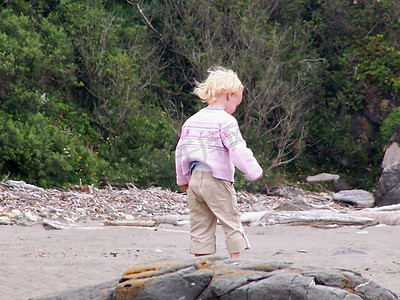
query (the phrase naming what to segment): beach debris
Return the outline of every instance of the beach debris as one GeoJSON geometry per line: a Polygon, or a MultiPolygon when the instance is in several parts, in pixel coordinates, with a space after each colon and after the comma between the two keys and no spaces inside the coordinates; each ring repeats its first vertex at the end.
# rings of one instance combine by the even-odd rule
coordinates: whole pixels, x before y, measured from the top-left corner
{"type": "Polygon", "coordinates": [[[160,223],[175,225],[181,225],[188,224],[190,219],[190,216],[188,215],[165,215],[161,216],[156,216],[154,219],[160,223]]]}
{"type": "Polygon", "coordinates": [[[348,212],[338,212],[338,213],[327,210],[312,210],[308,211],[283,211],[277,212],[273,211],[247,212],[241,214],[241,221],[246,224],[259,226],[260,225],[290,224],[295,225],[303,225],[324,224],[358,225],[366,225],[374,222],[374,219],[361,216],[355,216],[348,212]]]}
{"type": "Polygon", "coordinates": [[[302,249],[298,249],[297,252],[300,253],[308,253],[308,250],[302,249]]]}
{"type": "MultiPolygon", "coordinates": [[[[84,224],[96,223],[105,226],[130,226],[155,227],[159,224],[170,224],[176,226],[180,226],[188,224],[190,220],[188,207],[185,194],[158,187],[140,189],[129,183],[126,189],[116,189],[111,187],[100,189],[93,186],[83,189],[73,186],[67,189],[42,189],[28,188],[23,184],[11,185],[0,183],[1,190],[0,197],[0,225],[13,225],[28,226],[39,224],[48,230],[57,230],[80,226],[84,224]]],[[[394,225],[400,225],[400,205],[393,205],[389,207],[369,208],[350,206],[345,203],[333,201],[333,193],[326,192],[314,193],[291,188],[282,188],[279,193],[274,196],[263,194],[254,194],[244,191],[240,191],[236,193],[238,207],[241,215],[242,222],[247,225],[270,225],[281,224],[323,226],[340,226],[349,225],[374,226],[379,224],[394,225]]]]}
{"type": "Polygon", "coordinates": [[[37,191],[42,191],[45,189],[36,186],[34,185],[28,184],[23,181],[20,181],[8,180],[5,182],[7,186],[12,187],[37,191]]]}
{"type": "Polygon", "coordinates": [[[106,226],[128,226],[147,227],[153,227],[157,225],[157,222],[153,220],[129,220],[125,221],[105,221],[104,224],[106,226]]]}

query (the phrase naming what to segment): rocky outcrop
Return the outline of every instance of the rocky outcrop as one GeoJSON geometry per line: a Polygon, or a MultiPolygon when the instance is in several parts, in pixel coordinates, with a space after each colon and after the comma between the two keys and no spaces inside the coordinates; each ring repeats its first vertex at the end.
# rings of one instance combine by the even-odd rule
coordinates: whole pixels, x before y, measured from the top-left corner
{"type": "Polygon", "coordinates": [[[400,204],[400,149],[399,145],[400,141],[400,125],[399,125],[390,140],[389,143],[390,146],[386,149],[382,164],[382,172],[374,195],[375,197],[375,202],[376,206],[383,206],[396,204],[400,204]]]}
{"type": "Polygon", "coordinates": [[[376,190],[374,195],[375,197],[375,206],[383,206],[387,205],[400,204],[400,149],[399,145],[400,141],[400,125],[398,125],[396,131],[392,136],[389,141],[389,147],[387,147],[382,163],[382,172],[378,182],[376,190]]]}
{"type": "Polygon", "coordinates": [[[376,206],[380,206],[391,205],[400,203],[400,162],[388,166],[383,170],[376,189],[375,194],[374,192],[376,206]]]}
{"type": "Polygon", "coordinates": [[[125,271],[121,279],[117,281],[112,281],[95,286],[87,287],[63,292],[59,294],[36,298],[31,300],[70,299],[95,299],[99,300],[136,299],[219,299],[224,300],[235,299],[305,299],[312,300],[347,299],[345,300],[368,299],[372,300],[379,299],[385,300],[398,299],[396,294],[353,271],[337,269],[327,270],[310,268],[299,268],[287,263],[273,263],[264,261],[246,260],[233,260],[220,257],[210,257],[186,261],[150,263],[145,265],[136,265],[125,271]]]}
{"type": "Polygon", "coordinates": [[[386,149],[385,154],[382,163],[382,169],[385,169],[396,163],[400,162],[400,148],[397,142],[394,142],[386,149]]]}

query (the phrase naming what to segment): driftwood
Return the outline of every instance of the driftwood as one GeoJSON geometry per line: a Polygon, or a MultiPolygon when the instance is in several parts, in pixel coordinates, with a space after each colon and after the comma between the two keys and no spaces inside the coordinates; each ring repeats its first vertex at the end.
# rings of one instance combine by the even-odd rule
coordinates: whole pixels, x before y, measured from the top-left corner
{"type": "Polygon", "coordinates": [[[255,225],[293,224],[326,224],[349,225],[372,225],[377,224],[396,225],[400,225],[400,205],[386,206],[388,207],[370,208],[361,210],[351,211],[337,212],[330,210],[289,211],[271,211],[249,212],[242,213],[241,220],[244,224],[255,225]]]}
{"type": "Polygon", "coordinates": [[[316,223],[348,225],[366,225],[374,222],[374,220],[370,218],[339,213],[335,213],[331,211],[321,210],[313,210],[311,211],[293,211],[277,212],[273,211],[251,212],[246,212],[241,215],[241,221],[246,224],[253,225],[264,225],[287,224],[309,224],[316,223]]]}
{"type": "Polygon", "coordinates": [[[160,223],[166,224],[177,225],[181,225],[188,224],[190,219],[189,215],[164,215],[162,216],[157,216],[153,219],[156,221],[160,223]]]}
{"type": "Polygon", "coordinates": [[[384,211],[399,211],[400,209],[400,204],[394,204],[396,205],[391,205],[378,207],[366,209],[363,211],[373,211],[377,212],[384,211]]]}
{"type": "Polygon", "coordinates": [[[34,185],[28,184],[23,181],[20,181],[8,180],[6,183],[8,186],[18,188],[30,190],[37,191],[44,191],[44,189],[36,186],[34,185]]]}
{"type": "Polygon", "coordinates": [[[149,227],[153,227],[157,225],[157,222],[153,220],[131,220],[127,221],[105,221],[104,224],[106,226],[130,226],[149,227]]]}
{"type": "Polygon", "coordinates": [[[395,204],[397,205],[391,205],[373,208],[365,209],[358,211],[354,211],[353,214],[356,215],[363,217],[371,218],[375,220],[377,222],[381,224],[392,225],[400,225],[400,204],[395,204]]]}

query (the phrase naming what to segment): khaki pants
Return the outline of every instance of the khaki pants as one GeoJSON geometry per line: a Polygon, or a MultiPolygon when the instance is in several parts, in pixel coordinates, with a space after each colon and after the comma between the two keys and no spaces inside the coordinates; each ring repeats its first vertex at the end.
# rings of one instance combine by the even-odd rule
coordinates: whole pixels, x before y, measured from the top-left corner
{"type": "Polygon", "coordinates": [[[232,182],[217,179],[213,177],[211,172],[203,172],[194,170],[191,176],[187,193],[187,197],[190,217],[191,233],[190,252],[193,254],[214,254],[216,251],[216,230],[217,220],[219,220],[225,234],[225,241],[227,249],[229,253],[237,253],[250,247],[241,222],[233,184],[232,182]]]}

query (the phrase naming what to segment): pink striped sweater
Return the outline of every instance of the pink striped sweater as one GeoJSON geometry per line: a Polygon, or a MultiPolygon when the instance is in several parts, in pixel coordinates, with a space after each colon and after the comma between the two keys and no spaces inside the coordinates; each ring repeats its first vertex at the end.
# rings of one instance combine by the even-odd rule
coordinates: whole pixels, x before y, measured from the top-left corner
{"type": "Polygon", "coordinates": [[[253,181],[259,178],[262,174],[262,169],[243,139],[236,119],[231,115],[221,109],[204,108],[189,118],[182,127],[181,134],[175,153],[177,180],[177,184],[181,186],[188,183],[190,178],[190,167],[193,162],[201,162],[207,164],[210,168],[214,177],[216,178],[234,182],[234,176],[235,166],[245,174],[246,179],[253,181]]]}

